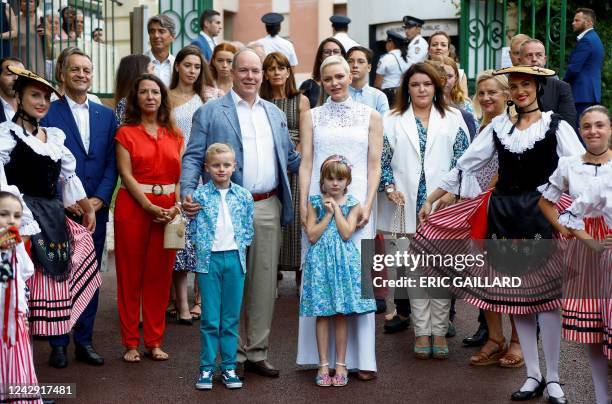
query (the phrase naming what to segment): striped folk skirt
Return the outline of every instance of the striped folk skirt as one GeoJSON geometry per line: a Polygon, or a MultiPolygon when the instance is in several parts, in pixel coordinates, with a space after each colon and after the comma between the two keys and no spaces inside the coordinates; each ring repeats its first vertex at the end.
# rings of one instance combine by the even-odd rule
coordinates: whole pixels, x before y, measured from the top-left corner
{"type": "MultiPolygon", "coordinates": [[[[481,309],[508,314],[528,314],[553,310],[561,307],[561,280],[563,256],[557,252],[552,254],[540,270],[533,274],[525,274],[521,276],[522,283],[520,288],[474,287],[466,287],[459,289],[450,288],[452,292],[481,309]],[[549,280],[556,279],[556,283],[549,280]]],[[[445,246],[444,242],[436,243],[436,240],[485,240],[488,233],[488,209],[493,190],[488,190],[475,198],[461,202],[431,214],[427,224],[419,226],[412,243],[421,251],[434,254],[439,252],[445,246]]],[[[454,268],[428,268],[427,273],[432,276],[469,277],[499,277],[508,275],[496,271],[486,265],[482,267],[470,267],[457,272],[454,268]]],[[[443,254],[466,254],[466,244],[448,242],[448,249],[444,249],[443,254]],[[458,248],[457,252],[451,249],[458,248]]],[[[571,203],[571,198],[564,194],[555,208],[560,212],[566,209],[571,203]]]]}
{"type": "Polygon", "coordinates": [[[35,385],[38,383],[35,371],[30,338],[27,327],[27,321],[24,314],[20,314],[17,318],[17,335],[15,343],[5,343],[0,340],[0,402],[19,403],[43,403],[39,395],[12,395],[8,389],[8,385],[35,385]]]}
{"type": "MultiPolygon", "coordinates": [[[[601,254],[593,251],[583,243],[574,240],[568,247],[566,254],[566,267],[569,268],[564,290],[563,313],[563,319],[562,332],[565,339],[581,343],[604,343],[608,357],[611,357],[612,337],[610,332],[612,328],[612,299],[606,298],[610,296],[612,288],[612,269],[609,250],[601,254]]],[[[605,223],[602,217],[585,219],[585,231],[597,240],[602,240],[612,231],[605,223]]]]}
{"type": "Polygon", "coordinates": [[[32,335],[46,336],[68,334],[101,284],[101,280],[95,255],[93,240],[90,233],[82,226],[67,218],[66,219],[72,249],[70,277],[65,281],[57,281],[43,274],[38,267],[34,274],[27,282],[30,293],[29,300],[30,320],[30,331],[32,335]]]}

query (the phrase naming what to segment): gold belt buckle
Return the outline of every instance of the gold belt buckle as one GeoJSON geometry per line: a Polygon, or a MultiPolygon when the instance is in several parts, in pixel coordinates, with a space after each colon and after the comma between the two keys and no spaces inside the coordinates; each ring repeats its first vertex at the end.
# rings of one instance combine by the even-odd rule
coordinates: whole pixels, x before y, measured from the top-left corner
{"type": "Polygon", "coordinates": [[[163,195],[164,190],[163,186],[159,184],[156,184],[152,186],[152,194],[156,196],[158,196],[163,195]]]}

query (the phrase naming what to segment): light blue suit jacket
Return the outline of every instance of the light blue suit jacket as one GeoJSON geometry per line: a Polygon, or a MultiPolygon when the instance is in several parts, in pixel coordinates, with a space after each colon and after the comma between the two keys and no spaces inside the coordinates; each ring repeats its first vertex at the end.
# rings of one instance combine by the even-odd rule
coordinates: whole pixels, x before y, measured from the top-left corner
{"type": "Polygon", "coordinates": [[[196,46],[200,49],[206,61],[210,63],[210,60],[212,56],[213,51],[206,40],[202,35],[203,34],[199,34],[197,38],[193,42],[192,40],[191,45],[196,46]]]}
{"type": "MultiPolygon", "coordinates": [[[[183,157],[181,178],[180,182],[181,190],[181,196],[192,195],[198,184],[201,176],[205,184],[211,178],[204,170],[205,152],[209,145],[219,142],[229,144],[234,150],[236,154],[237,167],[231,178],[233,182],[241,186],[243,185],[243,153],[242,136],[237,113],[231,92],[221,98],[207,102],[194,113],[190,139],[183,157]]],[[[279,182],[277,190],[279,199],[282,204],[281,223],[286,224],[293,219],[292,199],[287,171],[297,173],[301,159],[300,153],[296,152],[290,139],[285,114],[273,104],[265,100],[261,100],[267,115],[273,135],[275,150],[275,156],[259,156],[266,158],[275,158],[278,170],[279,182]]]]}

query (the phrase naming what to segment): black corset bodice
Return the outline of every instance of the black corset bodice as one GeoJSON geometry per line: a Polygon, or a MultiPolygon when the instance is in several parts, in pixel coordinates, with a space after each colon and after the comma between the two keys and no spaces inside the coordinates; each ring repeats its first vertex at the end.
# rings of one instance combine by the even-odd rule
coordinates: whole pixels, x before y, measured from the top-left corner
{"type": "Polygon", "coordinates": [[[498,172],[499,174],[498,181],[495,188],[497,192],[507,195],[513,195],[535,191],[538,186],[548,182],[549,178],[558,166],[558,156],[556,151],[557,145],[556,133],[560,119],[560,115],[552,114],[550,126],[543,139],[538,140],[531,149],[526,150],[521,153],[514,153],[506,149],[499,139],[497,133],[493,132],[494,143],[498,154],[499,168],[498,172]]]}
{"type": "Polygon", "coordinates": [[[10,154],[10,161],[4,167],[5,172],[8,184],[17,186],[24,195],[35,197],[55,198],[57,193],[57,185],[61,168],[61,160],[55,162],[48,156],[44,156],[37,153],[22,140],[11,130],[11,134],[16,141],[16,145],[10,154]]]}

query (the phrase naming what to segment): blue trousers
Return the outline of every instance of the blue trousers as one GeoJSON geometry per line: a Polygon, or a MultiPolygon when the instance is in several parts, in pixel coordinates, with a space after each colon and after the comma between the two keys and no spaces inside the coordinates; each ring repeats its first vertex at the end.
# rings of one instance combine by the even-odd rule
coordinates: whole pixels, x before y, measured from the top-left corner
{"type": "MultiPolygon", "coordinates": [[[[74,333],[73,332],[74,343],[77,345],[91,345],[92,343],[94,324],[98,306],[99,294],[99,290],[97,290],[87,306],[73,327],[74,333]]],[[[106,237],[106,222],[97,222],[97,226],[93,234],[93,239],[99,271],[106,237]]],[[[70,341],[69,334],[50,336],[48,339],[50,346],[68,346],[70,341]]],[[[100,213],[98,211],[97,220],[100,213]]]]}
{"type": "Polygon", "coordinates": [[[238,330],[242,300],[245,275],[241,266],[238,251],[212,252],[208,269],[208,273],[198,273],[197,277],[202,301],[202,312],[200,326],[201,342],[200,365],[200,371],[214,371],[216,367],[216,357],[220,345],[221,359],[221,370],[235,370],[239,335],[238,330]]]}

